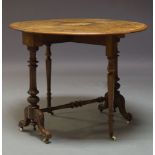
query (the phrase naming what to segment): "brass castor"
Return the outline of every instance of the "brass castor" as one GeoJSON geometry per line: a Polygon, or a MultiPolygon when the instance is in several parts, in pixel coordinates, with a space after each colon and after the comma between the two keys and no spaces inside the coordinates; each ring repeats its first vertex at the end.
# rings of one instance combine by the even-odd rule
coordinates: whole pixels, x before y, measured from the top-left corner
{"type": "Polygon", "coordinates": [[[19,127],[19,131],[23,132],[21,131],[23,131],[23,127],[19,127]]]}
{"type": "Polygon", "coordinates": [[[117,138],[114,136],[111,137],[113,141],[116,141],[117,138]]]}
{"type": "Polygon", "coordinates": [[[42,141],[47,144],[50,143],[49,139],[47,138],[43,138],[43,140],[42,141]]]}

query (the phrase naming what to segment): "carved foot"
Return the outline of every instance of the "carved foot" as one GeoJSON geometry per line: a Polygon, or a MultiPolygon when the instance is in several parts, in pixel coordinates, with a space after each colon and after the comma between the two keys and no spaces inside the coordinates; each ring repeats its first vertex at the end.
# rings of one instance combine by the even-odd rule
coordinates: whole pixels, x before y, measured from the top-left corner
{"type": "Polygon", "coordinates": [[[27,106],[24,110],[24,120],[22,120],[20,121],[18,127],[19,125],[19,130],[22,131],[23,131],[23,129],[24,127],[29,125],[31,121],[28,117],[28,108],[27,106]]]}
{"type": "Polygon", "coordinates": [[[49,140],[52,136],[50,132],[46,129],[44,127],[44,115],[42,111],[38,109],[35,109],[34,112],[34,120],[35,120],[38,127],[39,132],[43,138],[43,140],[45,143],[49,143],[49,140]]]}
{"type": "Polygon", "coordinates": [[[47,143],[49,143],[49,140],[52,136],[50,132],[46,129],[44,127],[44,115],[42,111],[40,109],[32,107],[33,106],[29,106],[25,108],[24,113],[25,117],[24,120],[20,121],[19,123],[20,131],[22,131],[24,127],[29,125],[30,123],[33,127],[35,131],[36,130],[36,126],[38,127],[38,129],[37,127],[38,131],[42,137],[44,142],[47,143]]]}
{"type": "Polygon", "coordinates": [[[125,104],[125,100],[123,96],[120,94],[118,94],[115,98],[115,103],[114,103],[116,108],[117,106],[121,114],[126,120],[131,121],[132,119],[132,115],[131,114],[126,112],[125,104]]]}
{"type": "MultiPolygon", "coordinates": [[[[131,113],[127,113],[126,110],[125,105],[125,101],[124,97],[120,94],[116,94],[116,96],[114,100],[114,110],[115,112],[117,107],[118,108],[120,113],[121,113],[122,116],[126,119],[128,124],[129,124],[132,119],[132,117],[131,113]]],[[[102,104],[101,102],[98,106],[98,108],[100,111],[101,112],[106,109],[108,108],[108,97],[106,92],[105,97],[105,99],[102,104]]]]}

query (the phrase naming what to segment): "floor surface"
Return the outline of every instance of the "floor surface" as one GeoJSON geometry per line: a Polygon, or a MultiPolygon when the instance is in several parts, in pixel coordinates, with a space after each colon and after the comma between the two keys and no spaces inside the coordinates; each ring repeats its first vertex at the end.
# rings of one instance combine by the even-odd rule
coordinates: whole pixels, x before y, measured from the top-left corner
{"type": "MultiPolygon", "coordinates": [[[[23,118],[23,109],[27,104],[26,97],[27,99],[28,82],[27,67],[24,67],[25,63],[20,65],[16,64],[12,65],[6,64],[3,68],[3,154],[6,155],[21,155],[34,154],[41,155],[45,154],[62,155],[68,155],[69,153],[75,155],[87,155],[85,154],[94,155],[112,154],[119,155],[152,155],[152,109],[152,68],[150,68],[151,64],[128,64],[120,66],[120,74],[121,92],[126,98],[126,109],[133,114],[134,119],[131,124],[127,125],[125,120],[121,116],[118,111],[115,114],[115,122],[114,126],[115,134],[117,138],[116,142],[111,141],[108,137],[107,110],[102,113],[99,112],[95,103],[81,108],[70,109],[55,111],[55,115],[45,114],[45,126],[52,132],[53,136],[50,144],[44,144],[40,139],[37,133],[33,131],[31,126],[25,128],[25,132],[20,132],[18,129],[18,121],[23,118]]],[[[57,105],[80,99],[91,99],[99,96],[103,96],[106,91],[106,66],[104,70],[100,64],[90,67],[90,64],[82,66],[84,64],[77,65],[63,64],[63,68],[60,64],[53,67],[52,89],[53,91],[53,105],[57,105]]],[[[43,68],[38,68],[38,88],[40,92],[39,96],[41,99],[40,104],[42,108],[46,105],[46,83],[44,75],[43,68]]]]}

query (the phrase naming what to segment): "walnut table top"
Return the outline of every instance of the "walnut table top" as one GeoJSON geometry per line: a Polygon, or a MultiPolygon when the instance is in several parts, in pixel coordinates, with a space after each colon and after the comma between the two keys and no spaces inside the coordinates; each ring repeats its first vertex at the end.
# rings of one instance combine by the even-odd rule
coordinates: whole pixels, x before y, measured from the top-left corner
{"type": "Polygon", "coordinates": [[[141,31],[145,30],[148,27],[145,24],[137,22],[120,20],[102,19],[50,19],[46,20],[37,20],[29,21],[17,22],[10,24],[10,27],[17,30],[24,32],[33,33],[47,34],[64,35],[103,35],[126,34],[141,31]]]}

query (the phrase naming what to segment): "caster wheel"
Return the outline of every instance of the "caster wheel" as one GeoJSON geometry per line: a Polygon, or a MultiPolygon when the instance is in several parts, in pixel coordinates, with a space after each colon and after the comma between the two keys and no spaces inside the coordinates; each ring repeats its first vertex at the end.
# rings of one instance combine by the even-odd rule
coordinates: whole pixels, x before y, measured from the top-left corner
{"type": "Polygon", "coordinates": [[[116,137],[114,136],[111,137],[113,141],[116,141],[116,137]]]}
{"type": "Polygon", "coordinates": [[[22,132],[23,131],[23,127],[20,127],[19,130],[20,131],[22,132]]]}
{"type": "Polygon", "coordinates": [[[43,138],[43,140],[42,141],[47,144],[50,143],[49,139],[47,138],[43,138]]]}

